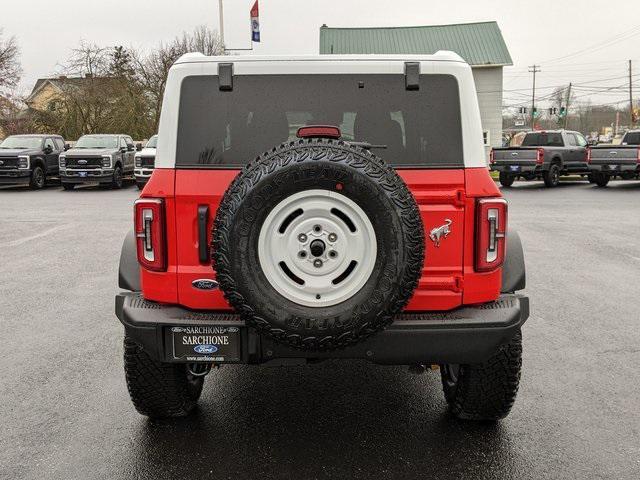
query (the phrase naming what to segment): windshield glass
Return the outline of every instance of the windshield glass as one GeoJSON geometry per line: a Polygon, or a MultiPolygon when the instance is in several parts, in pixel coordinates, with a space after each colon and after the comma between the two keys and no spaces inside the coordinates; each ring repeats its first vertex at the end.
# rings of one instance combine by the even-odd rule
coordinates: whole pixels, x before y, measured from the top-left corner
{"type": "Polygon", "coordinates": [[[10,136],[3,141],[0,145],[0,148],[5,149],[40,149],[42,142],[42,138],[36,137],[32,137],[10,136]]]}
{"type": "Polygon", "coordinates": [[[104,149],[118,149],[118,137],[110,136],[102,136],[88,135],[80,138],[74,148],[104,149]]]}
{"type": "Polygon", "coordinates": [[[295,140],[298,128],[309,125],[332,125],[340,128],[343,140],[368,143],[386,148],[375,148],[375,154],[397,167],[441,167],[458,168],[464,164],[459,90],[456,78],[449,75],[421,75],[419,90],[407,90],[405,75],[386,74],[338,75],[235,75],[233,91],[221,91],[216,76],[195,76],[186,78],[182,83],[176,164],[187,167],[242,167],[262,153],[284,142],[295,140]]]}
{"type": "Polygon", "coordinates": [[[531,133],[527,134],[521,146],[546,147],[563,147],[562,133],[531,133]]]}
{"type": "Polygon", "coordinates": [[[147,143],[145,148],[157,148],[158,135],[154,135],[147,143]]]}
{"type": "Polygon", "coordinates": [[[623,143],[627,145],[640,145],[640,132],[632,132],[634,133],[629,133],[624,137],[624,141],[623,143]]]}

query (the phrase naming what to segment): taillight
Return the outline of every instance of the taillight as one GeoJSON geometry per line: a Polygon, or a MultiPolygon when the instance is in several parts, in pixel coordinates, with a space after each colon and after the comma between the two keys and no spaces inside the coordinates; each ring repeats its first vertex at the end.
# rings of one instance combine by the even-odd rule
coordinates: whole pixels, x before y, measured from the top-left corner
{"type": "Polygon", "coordinates": [[[544,149],[540,148],[536,150],[538,151],[537,152],[536,163],[540,165],[544,163],[544,149]]]}
{"type": "Polygon", "coordinates": [[[495,162],[495,156],[493,148],[490,152],[490,164],[494,164],[495,162]]]}
{"type": "Polygon", "coordinates": [[[586,162],[590,164],[592,159],[592,150],[591,148],[587,148],[586,161],[586,162]]]}
{"type": "Polygon", "coordinates": [[[475,266],[476,271],[481,272],[494,271],[504,263],[507,225],[507,204],[506,200],[499,198],[480,199],[477,203],[476,232],[476,243],[475,266]]]}
{"type": "Polygon", "coordinates": [[[309,138],[313,137],[318,138],[324,138],[339,139],[341,136],[341,132],[339,128],[335,126],[325,125],[312,125],[308,126],[300,127],[297,132],[297,138],[309,138]]]}
{"type": "Polygon", "coordinates": [[[140,265],[145,268],[152,271],[166,271],[166,247],[165,224],[164,203],[162,199],[149,199],[145,198],[136,201],[134,205],[135,213],[135,231],[137,243],[137,255],[140,265]]]}

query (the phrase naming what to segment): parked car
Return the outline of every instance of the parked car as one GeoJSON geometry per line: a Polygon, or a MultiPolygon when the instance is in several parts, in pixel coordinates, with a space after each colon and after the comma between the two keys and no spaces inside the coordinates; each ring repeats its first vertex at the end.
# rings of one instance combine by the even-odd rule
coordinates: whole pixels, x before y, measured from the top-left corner
{"type": "Polygon", "coordinates": [[[604,188],[609,183],[610,179],[618,177],[624,180],[640,179],[640,130],[630,130],[623,136],[621,145],[604,145],[590,148],[588,154],[588,163],[591,174],[591,180],[599,186],[604,188]]]}
{"type": "Polygon", "coordinates": [[[439,364],[445,396],[452,413],[462,419],[497,420],[507,415],[515,401],[521,370],[521,328],[529,313],[528,297],[516,293],[525,287],[524,257],[517,232],[507,229],[507,204],[485,167],[480,114],[471,68],[457,54],[441,52],[404,59],[372,55],[356,57],[280,57],[186,55],[170,69],[159,131],[157,167],[135,206],[134,228],[124,242],[120,263],[120,293],[116,298],[116,314],[124,326],[125,374],[131,400],[139,412],[150,417],[183,416],[194,408],[211,367],[230,363],[288,365],[332,359],[365,359],[373,363],[408,365],[418,373],[427,365],[439,364]]]}
{"type": "Polygon", "coordinates": [[[499,179],[501,184],[506,187],[510,187],[516,179],[523,179],[527,180],[542,179],[547,187],[554,187],[558,185],[562,175],[589,175],[589,169],[587,163],[587,141],[581,133],[562,130],[554,131],[539,131],[527,133],[520,147],[494,148],[491,153],[490,165],[492,171],[499,172],[499,179]]]}
{"type": "Polygon", "coordinates": [[[65,149],[65,143],[62,137],[55,135],[14,135],[6,138],[0,145],[0,184],[5,185],[11,184],[16,185],[28,185],[33,189],[39,189],[44,187],[48,179],[58,176],[58,157],[65,149]]]}
{"type": "Polygon", "coordinates": [[[134,171],[134,157],[136,148],[130,136],[121,134],[97,135],[83,135],[78,141],[74,147],[59,157],[60,175],[61,181],[65,190],[72,190],[77,184],[92,183],[97,183],[101,185],[107,185],[113,188],[122,188],[124,176],[132,176],[134,171]]]}
{"type": "Polygon", "coordinates": [[[137,185],[140,190],[142,190],[148,181],[153,171],[154,167],[158,136],[154,135],[147,143],[142,150],[135,154],[135,168],[134,173],[137,185]]]}

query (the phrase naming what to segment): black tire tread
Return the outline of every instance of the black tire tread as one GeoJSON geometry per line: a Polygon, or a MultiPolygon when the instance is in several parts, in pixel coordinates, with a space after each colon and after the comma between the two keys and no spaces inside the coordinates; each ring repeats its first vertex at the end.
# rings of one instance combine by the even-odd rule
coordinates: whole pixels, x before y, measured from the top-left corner
{"type": "Polygon", "coordinates": [[[558,170],[558,176],[560,173],[560,166],[555,163],[550,165],[549,170],[543,173],[543,179],[545,186],[549,188],[553,188],[557,186],[559,182],[554,184],[554,180],[552,175],[552,171],[554,170],[558,170]]]}
{"type": "Polygon", "coordinates": [[[124,366],[127,385],[130,397],[136,409],[141,414],[153,418],[182,417],[188,415],[196,405],[202,390],[203,379],[199,379],[196,389],[189,387],[185,366],[181,364],[168,364],[155,361],[135,342],[125,335],[124,344],[124,366]]]}
{"type": "Polygon", "coordinates": [[[521,375],[522,357],[522,337],[519,331],[508,344],[502,345],[496,353],[488,360],[480,365],[461,365],[457,387],[454,392],[448,392],[445,388],[445,394],[451,413],[458,418],[466,420],[487,421],[495,421],[506,417],[514,404],[517,394],[521,375]]]}
{"type": "Polygon", "coordinates": [[[507,187],[507,188],[512,186],[515,180],[515,176],[509,174],[505,172],[500,172],[499,176],[499,180],[502,186],[507,187]]]}
{"type": "Polygon", "coordinates": [[[365,149],[341,141],[313,138],[289,142],[264,153],[248,164],[230,185],[218,209],[213,228],[211,252],[216,277],[225,298],[249,325],[277,341],[301,350],[332,350],[354,344],[382,330],[392,323],[394,315],[400,312],[411,298],[421,276],[425,249],[424,230],[418,207],[413,196],[404,182],[386,162],[365,149]],[[394,298],[385,310],[379,312],[374,321],[338,336],[325,334],[321,337],[311,336],[287,335],[280,327],[274,327],[254,311],[240,292],[230,271],[229,252],[228,248],[232,243],[230,227],[235,214],[251,188],[263,177],[294,162],[312,162],[319,158],[327,158],[333,162],[346,164],[368,176],[372,181],[382,186],[402,214],[401,219],[405,232],[412,232],[404,235],[406,263],[402,277],[390,279],[396,285],[394,298]]]}

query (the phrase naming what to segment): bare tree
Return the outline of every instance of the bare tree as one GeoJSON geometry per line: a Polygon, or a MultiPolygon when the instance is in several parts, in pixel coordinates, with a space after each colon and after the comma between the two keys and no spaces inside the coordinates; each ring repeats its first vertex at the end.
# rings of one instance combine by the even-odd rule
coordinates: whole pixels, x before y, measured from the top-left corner
{"type": "Polygon", "coordinates": [[[138,54],[134,59],[139,80],[149,98],[150,106],[150,116],[154,130],[158,126],[163,97],[169,70],[179,57],[190,52],[198,52],[208,55],[220,55],[224,53],[222,43],[218,33],[205,26],[199,26],[191,32],[186,32],[168,43],[162,43],[154,50],[146,55],[138,54]]]}
{"type": "Polygon", "coordinates": [[[20,61],[20,49],[14,36],[3,40],[3,31],[0,28],[0,89],[15,88],[19,82],[22,72],[20,61]]]}

